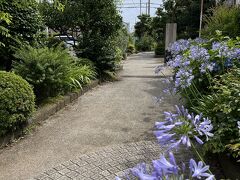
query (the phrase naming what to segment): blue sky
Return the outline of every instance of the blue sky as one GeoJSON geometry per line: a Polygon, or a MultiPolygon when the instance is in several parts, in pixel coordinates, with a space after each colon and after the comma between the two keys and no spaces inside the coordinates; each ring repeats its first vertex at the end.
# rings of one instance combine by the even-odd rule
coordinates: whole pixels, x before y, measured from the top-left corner
{"type": "MultiPolygon", "coordinates": [[[[134,26],[135,22],[139,19],[137,17],[140,13],[140,0],[123,0],[123,5],[119,5],[119,7],[137,7],[135,8],[121,8],[120,11],[122,12],[123,20],[124,22],[129,23],[130,23],[131,31],[133,31],[134,26]]],[[[159,7],[158,3],[159,4],[162,4],[162,0],[152,0],[149,2],[154,3],[150,5],[153,7],[159,7]]],[[[146,13],[146,3],[149,1],[147,0],[142,0],[142,12],[145,13],[146,13]]],[[[156,11],[156,8],[151,8],[151,16],[154,16],[156,11]]]]}

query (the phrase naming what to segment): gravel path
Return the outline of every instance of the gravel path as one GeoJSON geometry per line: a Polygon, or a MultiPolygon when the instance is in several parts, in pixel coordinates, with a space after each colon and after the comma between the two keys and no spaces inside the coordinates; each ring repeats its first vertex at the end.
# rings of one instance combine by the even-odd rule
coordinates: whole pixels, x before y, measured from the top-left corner
{"type": "MultiPolygon", "coordinates": [[[[17,143],[12,147],[6,148],[0,151],[0,179],[13,180],[11,179],[23,180],[35,178],[50,179],[68,179],[70,175],[66,176],[70,169],[68,165],[75,165],[80,166],[77,162],[69,161],[71,159],[76,160],[77,157],[84,157],[83,154],[97,153],[99,161],[99,157],[105,157],[100,153],[103,148],[111,149],[116,153],[112,153],[111,160],[116,163],[119,157],[125,157],[124,152],[119,152],[119,147],[126,147],[131,143],[135,150],[142,143],[149,143],[152,150],[155,154],[145,157],[138,153],[143,151],[136,151],[134,155],[134,150],[129,151],[125,158],[128,162],[128,156],[138,156],[131,165],[145,158],[152,158],[161,153],[161,149],[154,150],[157,145],[153,143],[155,139],[152,134],[154,122],[161,117],[163,111],[172,109],[175,100],[166,96],[164,103],[159,105],[154,104],[153,96],[160,96],[164,86],[159,77],[154,74],[154,68],[164,60],[153,58],[153,53],[141,53],[130,57],[124,63],[124,69],[121,73],[121,80],[116,82],[103,84],[81,96],[78,101],[62,110],[47,120],[33,133],[17,143]],[[60,173],[54,178],[44,172],[52,173],[61,169],[55,169],[63,165],[66,172],[60,173]],[[70,164],[64,164],[64,162],[70,162],[70,164]]],[[[100,169],[98,173],[104,178],[109,178],[113,176],[108,168],[101,168],[99,165],[100,169]]],[[[126,168],[125,166],[117,169],[120,172],[126,168]]],[[[93,165],[97,168],[97,164],[86,162],[93,165]]],[[[76,177],[80,175],[74,171],[76,177]]],[[[76,179],[85,179],[82,177],[76,179]]],[[[74,176],[73,172],[70,176],[74,176]]],[[[166,71],[166,74],[171,74],[166,71]]],[[[100,160],[99,162],[106,163],[100,160]]]]}

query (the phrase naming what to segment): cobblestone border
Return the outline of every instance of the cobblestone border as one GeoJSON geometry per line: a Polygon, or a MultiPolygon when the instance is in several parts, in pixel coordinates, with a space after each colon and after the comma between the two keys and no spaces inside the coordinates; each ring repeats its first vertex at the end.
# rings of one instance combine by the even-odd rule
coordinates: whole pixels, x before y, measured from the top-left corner
{"type": "Polygon", "coordinates": [[[142,142],[131,143],[119,145],[110,146],[99,150],[99,151],[83,155],[77,158],[63,163],[53,168],[48,170],[32,179],[33,180],[114,180],[116,176],[122,176],[126,170],[133,167],[142,162],[149,162],[155,159],[158,159],[160,155],[164,152],[156,142],[148,141],[140,141],[142,142]]]}

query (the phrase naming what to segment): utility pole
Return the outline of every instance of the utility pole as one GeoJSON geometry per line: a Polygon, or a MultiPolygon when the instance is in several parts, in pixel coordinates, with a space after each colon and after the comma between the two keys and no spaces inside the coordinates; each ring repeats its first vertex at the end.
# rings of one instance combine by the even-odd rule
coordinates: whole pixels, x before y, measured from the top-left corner
{"type": "Polygon", "coordinates": [[[142,13],[142,1],[140,0],[140,16],[142,13]]]}
{"type": "Polygon", "coordinates": [[[203,13],[203,1],[205,0],[201,0],[201,7],[200,20],[199,33],[199,39],[201,36],[202,27],[203,13]]]}
{"type": "Polygon", "coordinates": [[[150,15],[150,7],[151,9],[150,4],[151,6],[150,0],[148,0],[148,15],[150,15]]]}

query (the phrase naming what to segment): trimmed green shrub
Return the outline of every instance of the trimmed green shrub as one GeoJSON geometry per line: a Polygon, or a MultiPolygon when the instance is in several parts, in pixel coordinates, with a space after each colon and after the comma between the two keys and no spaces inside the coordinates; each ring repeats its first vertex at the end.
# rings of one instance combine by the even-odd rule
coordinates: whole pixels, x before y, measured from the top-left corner
{"type": "Polygon", "coordinates": [[[164,55],[165,53],[165,48],[163,44],[160,44],[158,43],[155,48],[155,55],[164,55]]]}
{"type": "Polygon", "coordinates": [[[202,32],[203,36],[211,38],[211,37],[215,35],[216,30],[218,30],[222,31],[222,34],[225,35],[232,37],[235,37],[240,35],[240,8],[238,7],[229,7],[225,5],[226,6],[219,6],[211,10],[211,16],[206,16],[205,19],[205,23],[206,23],[205,27],[202,32]]]}
{"type": "Polygon", "coordinates": [[[23,79],[19,76],[14,74],[15,73],[4,72],[6,71],[0,71],[0,136],[5,134],[9,131],[14,130],[21,126],[22,124],[27,122],[28,118],[30,118],[34,110],[35,106],[35,97],[32,89],[30,85],[23,79]]]}
{"type": "Polygon", "coordinates": [[[93,77],[94,70],[91,67],[87,66],[82,69],[80,64],[78,68],[77,66],[78,61],[74,59],[68,52],[68,51],[59,47],[53,48],[49,48],[45,47],[36,49],[31,47],[24,47],[16,52],[15,57],[20,61],[14,62],[13,69],[16,74],[20,75],[32,85],[33,85],[36,96],[38,102],[48,97],[53,97],[71,90],[77,83],[80,87],[87,82],[84,79],[93,77]],[[83,74],[83,69],[87,70],[92,72],[90,76],[89,73],[83,74]]]}

